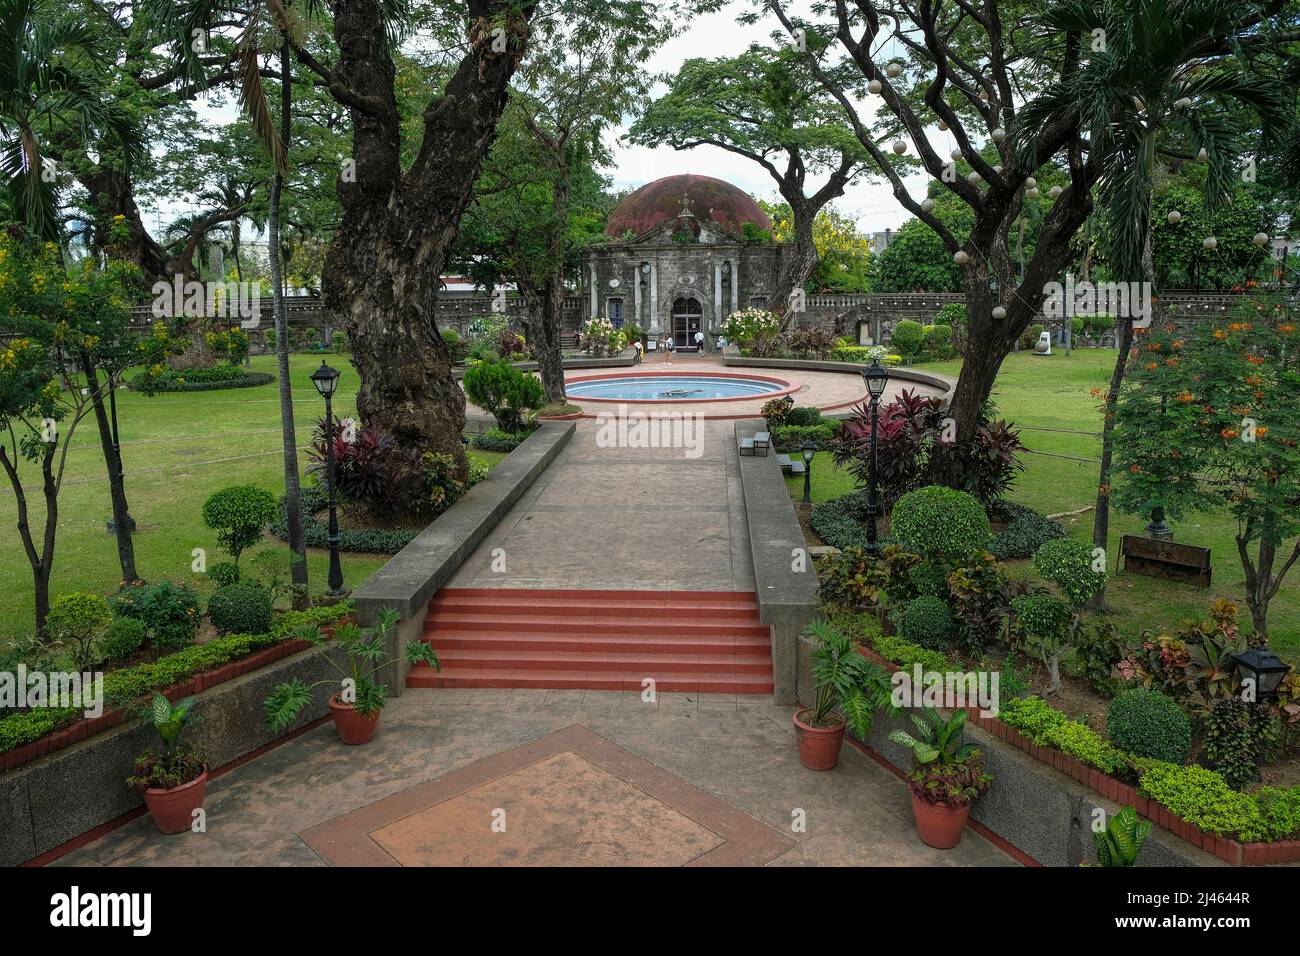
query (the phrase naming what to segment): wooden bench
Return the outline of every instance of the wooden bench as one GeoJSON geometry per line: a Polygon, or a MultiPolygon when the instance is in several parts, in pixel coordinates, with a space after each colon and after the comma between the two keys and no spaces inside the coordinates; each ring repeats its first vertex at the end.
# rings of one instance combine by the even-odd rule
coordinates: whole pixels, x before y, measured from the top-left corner
{"type": "Polygon", "coordinates": [[[1208,588],[1211,584],[1211,549],[1134,535],[1123,535],[1121,543],[1121,555],[1124,570],[1130,570],[1143,575],[1196,583],[1202,587],[1208,588]]]}

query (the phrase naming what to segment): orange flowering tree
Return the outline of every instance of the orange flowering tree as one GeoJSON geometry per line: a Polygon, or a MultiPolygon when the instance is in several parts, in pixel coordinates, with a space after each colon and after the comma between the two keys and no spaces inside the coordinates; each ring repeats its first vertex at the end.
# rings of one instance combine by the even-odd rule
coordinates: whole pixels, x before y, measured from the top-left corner
{"type": "Polygon", "coordinates": [[[1259,642],[1266,641],[1268,606],[1300,554],[1300,506],[1300,319],[1286,299],[1253,296],[1224,324],[1201,324],[1185,331],[1169,325],[1150,330],[1135,341],[1116,414],[1116,481],[1111,500],[1123,511],[1146,514],[1158,506],[1174,517],[1224,507],[1237,521],[1236,545],[1246,581],[1246,598],[1259,642]]]}

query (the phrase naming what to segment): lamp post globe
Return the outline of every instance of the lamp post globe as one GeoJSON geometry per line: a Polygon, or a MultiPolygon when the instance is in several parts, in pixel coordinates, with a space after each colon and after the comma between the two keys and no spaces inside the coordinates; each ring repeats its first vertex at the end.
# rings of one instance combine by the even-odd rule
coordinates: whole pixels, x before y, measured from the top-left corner
{"type": "Polygon", "coordinates": [[[877,425],[879,402],[885,391],[889,380],[889,372],[875,359],[863,372],[863,378],[868,392],[870,421],[869,476],[867,506],[867,550],[875,554],[879,550],[877,520],[879,511],[877,469],[877,425]]]}

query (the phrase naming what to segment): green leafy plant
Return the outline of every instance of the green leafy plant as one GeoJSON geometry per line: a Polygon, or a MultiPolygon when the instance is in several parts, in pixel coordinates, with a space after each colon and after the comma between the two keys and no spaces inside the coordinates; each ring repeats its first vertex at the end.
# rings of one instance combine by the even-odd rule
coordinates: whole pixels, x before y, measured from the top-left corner
{"type": "Polygon", "coordinates": [[[202,507],[202,517],[206,526],[216,532],[219,543],[232,557],[236,566],[242,552],[259,541],[264,530],[276,516],[276,499],[271,493],[251,485],[224,488],[210,495],[202,507]]]}
{"type": "Polygon", "coordinates": [[[989,548],[995,558],[1002,560],[1030,558],[1048,541],[1067,536],[1067,532],[1059,522],[1030,507],[1013,502],[1000,500],[989,506],[990,515],[1005,522],[1003,530],[995,534],[989,548]]]}
{"type": "Polygon", "coordinates": [[[1010,584],[1008,577],[991,553],[986,552],[970,557],[950,570],[946,576],[947,594],[956,624],[958,643],[963,651],[974,658],[983,656],[986,646],[997,638],[1003,627],[1008,607],[1010,584]]]}
{"type": "Polygon", "coordinates": [[[139,619],[144,623],[151,646],[161,649],[174,650],[188,646],[196,637],[200,621],[198,597],[188,585],[163,580],[150,585],[137,581],[120,589],[111,599],[114,614],[139,619]]]}
{"type": "Polygon", "coordinates": [[[1105,867],[1133,867],[1152,826],[1150,821],[1140,819],[1132,806],[1126,806],[1108,820],[1105,828],[1100,832],[1092,832],[1099,865],[1105,867]]]}
{"type": "Polygon", "coordinates": [[[270,592],[259,584],[248,582],[238,582],[218,588],[208,600],[208,616],[220,633],[262,633],[270,629],[273,611],[273,601],[270,592]]]}
{"type": "Polygon", "coordinates": [[[78,669],[85,669],[94,664],[97,656],[97,644],[108,630],[112,620],[112,612],[107,601],[98,595],[74,592],[57,597],[52,603],[46,618],[45,633],[67,649],[78,669]]]}
{"type": "Polygon", "coordinates": [[[838,707],[844,715],[847,725],[856,736],[865,737],[869,734],[875,713],[890,704],[890,683],[884,669],[858,652],[853,638],[823,622],[813,622],[804,632],[817,641],[812,653],[812,673],[815,695],[808,722],[813,727],[833,726],[832,710],[838,707]]]}
{"type": "Polygon", "coordinates": [[[133,772],[127,781],[128,786],[138,790],[153,789],[169,789],[183,785],[196,779],[207,768],[201,746],[179,739],[197,700],[194,696],[173,704],[160,693],[155,693],[147,706],[141,709],[140,716],[153,726],[161,741],[161,749],[151,748],[136,759],[133,772]]]}
{"type": "Polygon", "coordinates": [[[859,611],[879,605],[888,574],[882,562],[861,548],[846,548],[839,554],[821,558],[816,562],[820,581],[819,592],[822,602],[833,607],[853,611],[859,611]]]}
{"type": "Polygon", "coordinates": [[[1130,688],[1112,700],[1108,711],[1107,728],[1109,739],[1119,748],[1137,756],[1151,758],[1175,764],[1185,763],[1190,753],[1192,728],[1190,718],[1175,700],[1157,691],[1144,688],[1130,688]]]}
{"type": "Polygon", "coordinates": [[[1067,643],[1072,617],[1071,609],[1056,596],[1041,591],[1020,596],[1012,600],[1011,606],[1015,616],[1013,634],[1018,641],[1039,656],[1049,671],[1052,690],[1060,686],[1059,663],[1062,652],[1067,643]]]}
{"type": "Polygon", "coordinates": [[[236,583],[240,580],[240,573],[238,565],[233,562],[217,562],[207,567],[207,576],[216,583],[218,587],[236,583]]]}
{"type": "Polygon", "coordinates": [[[1203,760],[1221,774],[1232,789],[1241,790],[1254,778],[1271,745],[1270,720],[1262,710],[1249,703],[1237,699],[1219,698],[1211,707],[1203,723],[1203,760]]]}
{"type": "Polygon", "coordinates": [[[523,430],[523,418],[526,411],[538,409],[545,403],[545,397],[540,380],[533,375],[515,368],[504,358],[496,361],[480,361],[467,368],[462,381],[466,395],[471,402],[493,415],[499,428],[504,432],[514,434],[523,430]]]}
{"type": "Polygon", "coordinates": [[[1081,628],[1076,637],[1075,648],[1075,659],[1083,676],[1096,693],[1112,698],[1119,690],[1121,685],[1116,675],[1116,666],[1132,652],[1127,641],[1113,622],[1105,621],[1081,628]]]}
{"type": "MultiPolygon", "coordinates": [[[[350,622],[335,628],[334,639],[342,649],[347,663],[340,665],[331,654],[324,656],[340,675],[339,679],[328,679],[309,684],[297,677],[277,685],[264,702],[265,719],[272,730],[281,731],[293,723],[311,699],[312,691],[320,685],[340,684],[340,698],[362,715],[374,714],[385,706],[387,686],[374,681],[374,676],[379,669],[395,661],[386,651],[387,640],[399,620],[400,614],[392,608],[381,611],[377,628],[362,628],[350,622]]],[[[405,660],[412,664],[422,663],[439,670],[442,666],[431,646],[423,641],[411,641],[406,648],[405,660]]],[[[314,644],[322,644],[327,638],[316,625],[306,625],[293,632],[294,636],[314,644]]]]}
{"type": "Polygon", "coordinates": [[[873,639],[873,648],[877,654],[906,671],[911,672],[918,663],[927,671],[945,672],[955,669],[955,663],[940,651],[927,649],[896,636],[880,636],[873,639]]]}
{"type": "Polygon", "coordinates": [[[934,708],[924,707],[920,714],[914,712],[909,715],[917,732],[916,737],[901,728],[888,735],[891,741],[907,748],[913,753],[914,768],[909,775],[909,786],[915,795],[926,802],[956,808],[968,805],[990,786],[993,777],[983,771],[982,752],[973,744],[961,742],[967,714],[964,709],[955,710],[950,718],[944,719],[934,708]]]}

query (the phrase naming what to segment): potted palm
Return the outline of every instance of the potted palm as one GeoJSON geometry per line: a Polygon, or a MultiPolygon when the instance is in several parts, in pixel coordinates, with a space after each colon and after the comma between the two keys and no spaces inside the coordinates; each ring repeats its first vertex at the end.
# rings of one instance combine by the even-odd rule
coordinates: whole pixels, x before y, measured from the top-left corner
{"type": "Polygon", "coordinates": [[[162,749],[150,748],[136,759],[132,775],[126,783],[140,792],[159,831],[165,834],[181,833],[191,828],[194,812],[203,805],[208,776],[204,753],[199,745],[179,740],[184,725],[196,701],[194,697],[187,698],[173,705],[164,695],[155,693],[149,704],[143,709],[141,716],[152,724],[162,742],[162,749]]]}
{"type": "Polygon", "coordinates": [[[875,713],[890,702],[889,683],[883,668],[857,652],[853,639],[823,622],[813,622],[805,632],[818,642],[812,653],[815,705],[797,710],[793,719],[798,739],[800,759],[805,767],[819,771],[832,770],[837,764],[846,726],[850,726],[859,738],[867,736],[875,713]]]}
{"type": "Polygon", "coordinates": [[[919,837],[927,845],[940,849],[948,849],[957,845],[968,820],[972,803],[991,783],[993,777],[983,772],[983,755],[974,744],[962,744],[962,733],[967,717],[966,710],[956,710],[947,721],[934,708],[924,707],[921,714],[910,714],[918,733],[916,738],[900,728],[889,735],[890,740],[911,750],[916,765],[908,776],[919,837]]]}
{"type": "MultiPolygon", "coordinates": [[[[350,622],[334,628],[333,639],[344,651],[345,664],[341,664],[330,655],[324,656],[341,676],[309,684],[298,678],[279,684],[264,702],[264,712],[268,725],[275,731],[282,731],[291,725],[311,699],[312,691],[318,686],[337,683],[340,689],[329,700],[329,708],[339,735],[346,745],[366,744],[374,737],[386,699],[387,687],[374,680],[377,670],[395,661],[385,652],[388,636],[400,618],[397,610],[389,609],[381,613],[377,628],[363,628],[350,622]]],[[[439,670],[441,665],[431,646],[421,641],[414,641],[407,645],[405,657],[410,664],[425,664],[439,670]]],[[[294,632],[294,636],[314,644],[321,644],[330,638],[313,625],[305,625],[294,632]]]]}

